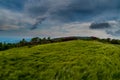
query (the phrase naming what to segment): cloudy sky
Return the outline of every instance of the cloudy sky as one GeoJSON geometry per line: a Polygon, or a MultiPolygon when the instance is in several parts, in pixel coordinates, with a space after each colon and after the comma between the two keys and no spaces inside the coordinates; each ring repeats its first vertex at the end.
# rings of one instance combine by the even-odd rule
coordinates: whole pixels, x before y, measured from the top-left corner
{"type": "Polygon", "coordinates": [[[0,0],[0,38],[4,39],[5,38],[22,38],[37,37],[35,36],[42,37],[48,37],[48,36],[52,37],[71,36],[93,36],[102,37],[120,38],[120,0],[0,0]],[[104,28],[106,27],[101,26],[101,28],[97,28],[97,24],[95,29],[90,27],[93,23],[99,24],[104,23],[108,23],[109,25],[109,27],[104,28]]]}

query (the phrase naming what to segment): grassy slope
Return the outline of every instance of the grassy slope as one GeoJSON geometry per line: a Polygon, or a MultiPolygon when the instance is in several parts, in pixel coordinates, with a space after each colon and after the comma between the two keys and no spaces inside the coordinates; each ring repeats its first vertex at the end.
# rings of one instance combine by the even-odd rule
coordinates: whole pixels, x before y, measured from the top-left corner
{"type": "Polygon", "coordinates": [[[73,41],[58,43],[43,45],[41,45],[30,48],[25,47],[21,48],[16,48],[5,51],[0,52],[0,80],[119,80],[120,78],[120,47],[110,44],[104,44],[99,42],[93,41],[83,41],[79,40],[77,41],[73,41]]]}

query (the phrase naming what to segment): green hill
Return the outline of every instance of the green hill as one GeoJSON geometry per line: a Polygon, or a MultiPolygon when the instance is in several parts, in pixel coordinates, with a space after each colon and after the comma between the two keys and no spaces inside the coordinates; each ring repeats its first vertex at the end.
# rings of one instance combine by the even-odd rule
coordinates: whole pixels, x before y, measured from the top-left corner
{"type": "Polygon", "coordinates": [[[32,47],[31,48],[27,47],[16,48],[0,52],[0,80],[119,80],[120,78],[120,46],[118,45],[107,44],[95,41],[89,41],[75,40],[77,41],[72,41],[57,43],[41,45],[36,46],[32,47]]]}

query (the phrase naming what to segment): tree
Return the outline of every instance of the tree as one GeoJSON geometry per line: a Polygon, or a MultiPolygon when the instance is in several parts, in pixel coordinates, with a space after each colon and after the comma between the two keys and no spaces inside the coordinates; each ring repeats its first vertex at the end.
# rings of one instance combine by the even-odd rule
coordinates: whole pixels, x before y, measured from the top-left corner
{"type": "Polygon", "coordinates": [[[30,44],[38,44],[40,42],[40,38],[38,37],[34,37],[36,38],[32,38],[30,42],[32,43],[30,44]]]}
{"type": "Polygon", "coordinates": [[[119,44],[118,40],[114,39],[112,39],[111,42],[113,44],[119,44]]]}
{"type": "Polygon", "coordinates": [[[27,43],[27,41],[23,38],[19,43],[20,46],[25,46],[27,43]]]}

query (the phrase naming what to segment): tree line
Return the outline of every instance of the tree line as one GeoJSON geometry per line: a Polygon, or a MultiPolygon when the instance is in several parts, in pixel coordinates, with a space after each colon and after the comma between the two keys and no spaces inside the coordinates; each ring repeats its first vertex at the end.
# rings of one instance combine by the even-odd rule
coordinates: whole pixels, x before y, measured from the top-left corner
{"type": "Polygon", "coordinates": [[[44,38],[46,37],[42,38],[36,37],[30,39],[32,40],[28,41],[24,39],[21,40],[17,43],[12,43],[0,42],[0,51],[1,51],[13,48],[19,47],[28,46],[29,48],[35,45],[45,44],[59,42],[67,41],[76,40],[94,40],[99,41],[104,43],[119,44],[120,44],[120,40],[116,39],[111,39],[109,38],[105,39],[101,39],[97,37],[92,36],[90,37],[67,37],[55,38],[51,39],[50,37],[44,38]]]}

